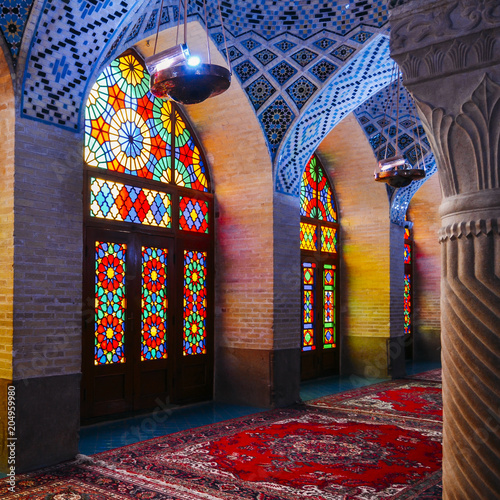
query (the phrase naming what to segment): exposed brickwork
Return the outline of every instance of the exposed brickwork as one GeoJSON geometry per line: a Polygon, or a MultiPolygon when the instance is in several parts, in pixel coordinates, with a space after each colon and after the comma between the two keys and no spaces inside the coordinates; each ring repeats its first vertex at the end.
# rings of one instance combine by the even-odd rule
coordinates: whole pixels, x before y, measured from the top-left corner
{"type": "Polygon", "coordinates": [[[416,359],[440,359],[440,310],[441,250],[438,240],[438,232],[441,226],[438,208],[441,202],[441,190],[438,175],[434,175],[426,182],[414,196],[410,204],[409,217],[414,223],[413,229],[415,265],[414,270],[414,280],[415,284],[414,293],[414,327],[415,355],[416,359]]]}
{"type": "MultiPolygon", "coordinates": [[[[217,347],[226,347],[260,349],[273,348],[273,214],[272,169],[270,157],[258,121],[244,92],[234,78],[230,89],[223,94],[200,104],[186,107],[187,112],[208,155],[216,198],[216,277],[215,342],[217,347]]],[[[207,43],[201,30],[197,39],[198,43],[207,43]]],[[[217,64],[224,64],[218,55],[213,61],[217,64]]]]}
{"type": "Polygon", "coordinates": [[[55,127],[19,118],[16,124],[15,236],[14,321],[15,336],[14,341],[14,380],[80,372],[81,332],[82,233],[82,137],[55,127]]]}
{"type": "Polygon", "coordinates": [[[12,346],[13,324],[13,310],[12,306],[13,296],[13,256],[14,244],[13,240],[14,230],[14,155],[15,133],[14,124],[15,120],[14,101],[14,93],[9,69],[1,51],[0,54],[0,128],[2,136],[0,143],[0,245],[1,249],[0,256],[0,378],[12,379],[12,346]]]}
{"type": "MultiPolygon", "coordinates": [[[[368,141],[352,113],[336,126],[320,145],[318,152],[323,164],[330,174],[332,179],[340,212],[341,263],[340,296],[340,333],[343,338],[343,358],[344,368],[351,367],[356,371],[363,373],[375,363],[379,367],[386,366],[385,342],[370,342],[374,347],[358,358],[361,349],[359,337],[389,337],[390,302],[389,249],[389,206],[385,187],[374,182],[373,177],[376,161],[368,141]]],[[[382,368],[377,368],[377,374],[382,375],[382,368]]]]}

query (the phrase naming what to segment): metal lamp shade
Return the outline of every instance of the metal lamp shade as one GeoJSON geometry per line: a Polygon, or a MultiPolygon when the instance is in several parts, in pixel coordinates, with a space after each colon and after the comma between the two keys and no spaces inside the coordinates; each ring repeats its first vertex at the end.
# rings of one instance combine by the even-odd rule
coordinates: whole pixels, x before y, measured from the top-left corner
{"type": "Polygon", "coordinates": [[[182,64],[158,71],[151,76],[150,90],[152,94],[161,99],[171,99],[182,104],[194,104],[202,102],[208,98],[216,96],[222,93],[228,89],[230,85],[231,74],[227,69],[221,66],[209,64],[202,64],[192,67],[186,64],[182,64]]]}

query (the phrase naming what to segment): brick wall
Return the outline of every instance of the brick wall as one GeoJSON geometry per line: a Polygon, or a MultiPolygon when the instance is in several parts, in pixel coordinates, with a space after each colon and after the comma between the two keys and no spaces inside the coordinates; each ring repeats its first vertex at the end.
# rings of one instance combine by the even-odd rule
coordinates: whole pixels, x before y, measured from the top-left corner
{"type": "MultiPolygon", "coordinates": [[[[218,96],[185,108],[208,156],[216,198],[216,277],[215,341],[217,347],[260,349],[270,349],[273,345],[273,196],[272,165],[265,141],[254,110],[236,78],[232,78],[230,89],[218,96]]],[[[190,49],[193,53],[206,42],[205,35],[197,31],[192,22],[189,28],[190,49]]],[[[220,55],[213,50],[213,63],[225,65],[220,55]]]]}
{"type": "Polygon", "coordinates": [[[385,186],[374,182],[373,178],[376,162],[372,149],[355,117],[351,114],[336,126],[318,147],[318,155],[329,172],[333,182],[338,204],[341,228],[340,301],[340,332],[342,337],[342,355],[343,371],[351,371],[372,376],[381,376],[385,374],[387,364],[386,343],[390,330],[390,276],[389,253],[390,235],[389,206],[385,186]]]}
{"type": "Polygon", "coordinates": [[[440,290],[441,268],[441,250],[438,240],[438,232],[441,225],[438,209],[441,202],[441,191],[438,174],[435,174],[426,181],[413,197],[409,209],[410,220],[414,222],[413,230],[414,244],[414,283],[414,311],[413,315],[414,327],[415,359],[440,360],[440,290]]]}
{"type": "Polygon", "coordinates": [[[14,165],[15,123],[14,94],[10,72],[2,52],[0,50],[0,128],[2,136],[0,143],[0,245],[1,249],[0,256],[0,378],[7,379],[12,379],[12,346],[13,324],[13,252],[14,244],[13,240],[14,230],[14,165]]]}
{"type": "Polygon", "coordinates": [[[27,378],[76,373],[80,372],[81,332],[82,235],[82,136],[30,120],[18,119],[16,125],[15,240],[14,317],[15,338],[14,379],[18,380],[27,378]]]}

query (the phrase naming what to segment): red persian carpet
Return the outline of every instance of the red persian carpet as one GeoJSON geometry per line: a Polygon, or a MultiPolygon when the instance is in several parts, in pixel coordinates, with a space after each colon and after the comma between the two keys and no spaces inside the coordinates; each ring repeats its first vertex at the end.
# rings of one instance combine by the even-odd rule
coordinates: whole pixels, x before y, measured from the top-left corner
{"type": "Polygon", "coordinates": [[[395,416],[404,416],[410,418],[442,421],[442,391],[441,384],[414,380],[397,380],[373,385],[343,393],[324,397],[307,402],[308,405],[326,408],[339,409],[373,414],[377,413],[395,416]]]}
{"type": "Polygon", "coordinates": [[[421,380],[432,381],[441,383],[442,381],[442,370],[443,369],[440,368],[432,370],[425,372],[409,376],[405,377],[409,379],[421,380]]]}
{"type": "Polygon", "coordinates": [[[433,394],[432,388],[415,382],[415,399],[402,392],[408,381],[380,384],[344,394],[334,404],[306,406],[269,411],[173,434],[87,457],[81,456],[77,460],[17,477],[15,493],[9,492],[6,480],[0,480],[0,498],[8,500],[18,499],[89,500],[121,499],[176,500],[299,500],[340,500],[441,499],[441,454],[442,425],[438,415],[433,420],[434,402],[423,418],[415,418],[416,406],[425,406],[426,397],[421,389],[433,394]],[[374,400],[383,401],[392,394],[396,397],[394,405],[387,411],[365,411],[371,406],[363,397],[368,396],[374,400]]]}

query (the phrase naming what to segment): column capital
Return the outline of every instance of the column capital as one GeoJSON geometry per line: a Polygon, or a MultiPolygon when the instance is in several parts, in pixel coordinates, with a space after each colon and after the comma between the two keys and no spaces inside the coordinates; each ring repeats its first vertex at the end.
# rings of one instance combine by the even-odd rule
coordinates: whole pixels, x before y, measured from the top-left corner
{"type": "Polygon", "coordinates": [[[497,0],[393,0],[396,5],[390,12],[389,18],[391,27],[390,46],[391,56],[402,68],[405,86],[454,74],[461,74],[500,63],[500,6],[497,0]]]}

